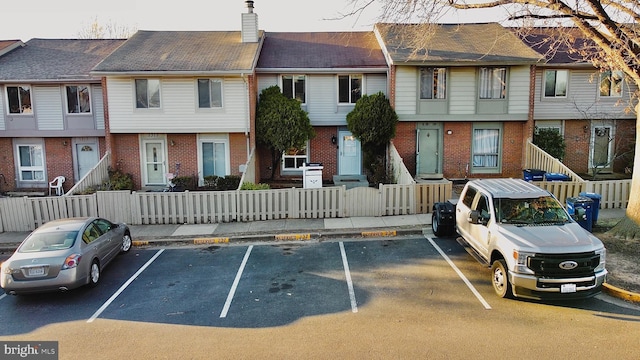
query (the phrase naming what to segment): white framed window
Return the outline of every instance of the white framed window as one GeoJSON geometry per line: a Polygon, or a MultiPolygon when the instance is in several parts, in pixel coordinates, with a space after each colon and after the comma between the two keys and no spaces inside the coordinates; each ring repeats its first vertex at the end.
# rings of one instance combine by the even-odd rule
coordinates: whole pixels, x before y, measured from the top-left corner
{"type": "Polygon", "coordinates": [[[507,70],[503,67],[484,67],[480,68],[479,85],[479,99],[506,99],[506,83],[507,70]]]}
{"type": "Polygon", "coordinates": [[[89,113],[91,112],[90,90],[88,85],[66,85],[67,111],[68,114],[89,113]]]}
{"type": "Polygon", "coordinates": [[[136,104],[136,108],[160,108],[160,79],[136,79],[135,82],[136,104]]]}
{"type": "Polygon", "coordinates": [[[28,85],[17,85],[13,86],[6,86],[7,101],[8,105],[8,110],[9,114],[32,114],[33,112],[32,108],[31,91],[31,87],[28,85]]]}
{"type": "Polygon", "coordinates": [[[424,67],[420,69],[420,99],[446,99],[446,68],[440,68],[424,67]]]}
{"type": "Polygon", "coordinates": [[[222,79],[197,79],[198,95],[198,104],[199,108],[223,108],[223,83],[222,79]]]}
{"type": "Polygon", "coordinates": [[[301,148],[293,148],[288,150],[283,153],[281,163],[282,161],[281,167],[282,171],[300,170],[308,160],[308,145],[306,144],[301,148]]]}
{"type": "Polygon", "coordinates": [[[198,165],[200,177],[200,182],[202,185],[204,181],[204,177],[213,175],[222,177],[230,174],[229,138],[225,135],[201,135],[198,139],[198,156],[199,158],[198,165]]]}
{"type": "Polygon", "coordinates": [[[568,74],[568,70],[545,70],[545,80],[544,97],[550,98],[561,97],[567,97],[568,74]]]}
{"type": "Polygon", "coordinates": [[[621,97],[622,95],[624,75],[623,71],[605,71],[600,73],[600,97],[621,97]]]}
{"type": "Polygon", "coordinates": [[[288,98],[294,98],[302,104],[306,103],[306,75],[281,75],[282,93],[288,98]]]}
{"type": "Polygon", "coordinates": [[[40,182],[45,181],[44,152],[42,144],[16,144],[17,149],[18,159],[17,163],[18,167],[19,181],[24,182],[40,182]]]}
{"type": "Polygon", "coordinates": [[[476,124],[473,129],[472,148],[472,170],[475,172],[495,173],[500,172],[501,164],[501,147],[502,129],[500,124],[487,123],[485,124],[476,124]]]}
{"type": "Polygon", "coordinates": [[[355,104],[359,98],[360,99],[362,95],[363,79],[362,75],[338,75],[338,104],[355,104]]]}

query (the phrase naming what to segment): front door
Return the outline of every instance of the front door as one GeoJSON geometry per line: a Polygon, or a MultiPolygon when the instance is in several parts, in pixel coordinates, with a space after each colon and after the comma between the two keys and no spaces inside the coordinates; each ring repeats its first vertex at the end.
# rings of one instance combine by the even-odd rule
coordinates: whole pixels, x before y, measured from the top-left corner
{"type": "Polygon", "coordinates": [[[75,170],[76,178],[80,180],[99,162],[99,155],[98,146],[97,142],[84,141],[75,143],[75,170]]]}
{"type": "Polygon", "coordinates": [[[611,157],[613,140],[612,135],[612,128],[608,126],[598,126],[593,128],[592,138],[593,136],[592,157],[592,162],[591,169],[597,169],[598,172],[612,172],[612,164],[611,157]]]}
{"type": "Polygon", "coordinates": [[[339,144],[338,175],[360,175],[362,167],[361,148],[360,142],[348,131],[338,131],[339,139],[339,144]]]}
{"type": "Polygon", "coordinates": [[[165,153],[165,144],[163,140],[154,139],[156,140],[143,140],[143,156],[144,162],[143,166],[144,174],[144,185],[166,185],[166,179],[165,172],[166,174],[165,153]]]}
{"type": "Polygon", "coordinates": [[[419,175],[432,175],[441,174],[442,172],[440,168],[440,129],[418,129],[417,173],[419,175]]]}

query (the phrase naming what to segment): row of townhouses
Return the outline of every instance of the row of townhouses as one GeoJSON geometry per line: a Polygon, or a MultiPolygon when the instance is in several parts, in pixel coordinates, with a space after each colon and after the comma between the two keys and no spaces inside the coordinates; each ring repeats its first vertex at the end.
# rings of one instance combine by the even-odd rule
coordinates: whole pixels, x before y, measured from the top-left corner
{"type": "Polygon", "coordinates": [[[360,144],[347,129],[346,116],[362,95],[382,92],[389,98],[400,119],[393,142],[409,171],[418,178],[522,177],[525,144],[536,128],[554,128],[564,135],[568,152],[563,162],[576,172],[587,173],[595,164],[608,171],[623,171],[627,163],[613,161],[618,143],[635,139],[635,115],[625,112],[625,102],[634,91],[619,72],[601,71],[561,50],[548,56],[544,38],[554,35],[542,29],[523,38],[497,23],[440,25],[423,50],[407,47],[404,34],[415,31],[416,24],[377,24],[368,32],[267,32],[260,29],[251,1],[246,12],[241,14],[240,31],[138,31],[127,40],[43,39],[0,41],[0,190],[46,189],[53,178],[64,175],[67,191],[92,168],[107,151],[111,153],[111,167],[133,175],[137,190],[166,186],[168,173],[197,176],[201,182],[206,175],[240,175],[253,151],[257,154],[256,178],[269,178],[273,166],[279,165],[278,177],[301,177],[304,162],[323,163],[323,181],[330,183],[333,175],[362,175],[363,168],[360,144]],[[255,113],[260,90],[277,84],[285,95],[299,100],[317,133],[305,148],[285,153],[281,164],[271,164],[270,153],[255,143],[255,113]]]}

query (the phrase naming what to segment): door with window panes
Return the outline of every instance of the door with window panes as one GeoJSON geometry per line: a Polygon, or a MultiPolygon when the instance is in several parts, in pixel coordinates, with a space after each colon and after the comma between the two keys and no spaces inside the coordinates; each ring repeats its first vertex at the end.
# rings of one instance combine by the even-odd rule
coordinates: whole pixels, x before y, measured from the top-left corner
{"type": "Polygon", "coordinates": [[[145,185],[166,185],[166,178],[165,145],[164,140],[143,140],[144,178],[145,185]]]}

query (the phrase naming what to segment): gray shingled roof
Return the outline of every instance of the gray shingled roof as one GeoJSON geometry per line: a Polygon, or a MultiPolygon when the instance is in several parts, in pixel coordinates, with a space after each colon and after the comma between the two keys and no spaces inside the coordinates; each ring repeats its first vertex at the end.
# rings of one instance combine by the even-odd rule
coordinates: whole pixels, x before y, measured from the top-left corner
{"type": "Polygon", "coordinates": [[[593,66],[589,62],[589,58],[597,53],[598,49],[597,45],[591,40],[585,38],[583,33],[578,28],[572,27],[557,28],[553,27],[537,27],[539,28],[512,29],[522,40],[524,43],[546,58],[546,63],[550,65],[557,65],[561,64],[572,65],[579,65],[593,66]]]}
{"type": "Polygon", "coordinates": [[[128,41],[106,58],[94,68],[94,73],[134,73],[157,72],[177,73],[184,72],[239,72],[253,70],[260,43],[242,43],[240,31],[137,31],[128,41]]]}
{"type": "Polygon", "coordinates": [[[90,79],[90,70],[106,56],[123,43],[125,40],[85,39],[36,39],[28,40],[25,46],[14,50],[0,57],[0,81],[27,81],[31,82],[44,81],[60,81],[85,80],[90,79]]]}
{"type": "Polygon", "coordinates": [[[384,56],[373,32],[272,32],[267,32],[258,63],[258,69],[285,69],[289,68],[308,69],[355,68],[386,68],[387,66],[384,56]]]}
{"type": "Polygon", "coordinates": [[[541,56],[526,45],[508,29],[497,23],[471,24],[394,24],[380,23],[375,25],[375,29],[380,35],[383,40],[385,48],[394,64],[408,63],[421,64],[446,64],[450,66],[457,63],[461,65],[476,64],[503,64],[534,63],[540,60],[541,56]],[[409,45],[415,34],[422,34],[422,45],[409,45]]]}

